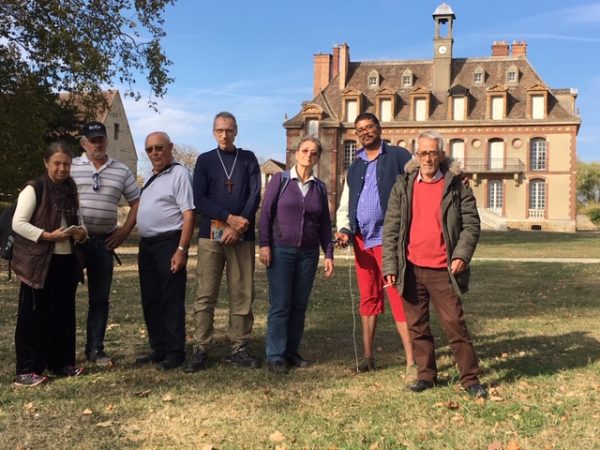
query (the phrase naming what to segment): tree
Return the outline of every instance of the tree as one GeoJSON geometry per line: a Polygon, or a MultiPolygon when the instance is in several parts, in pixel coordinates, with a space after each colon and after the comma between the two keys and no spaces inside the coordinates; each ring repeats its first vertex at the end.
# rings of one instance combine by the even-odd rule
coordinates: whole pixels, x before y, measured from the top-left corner
{"type": "Polygon", "coordinates": [[[134,89],[136,77],[143,73],[150,87],[149,105],[155,107],[154,97],[163,97],[167,86],[172,80],[168,75],[169,62],[159,42],[165,34],[162,28],[164,8],[175,0],[0,0],[0,137],[3,147],[0,156],[0,197],[10,199],[24,182],[43,172],[42,159],[43,150],[49,141],[61,138],[74,142],[76,133],[83,121],[93,118],[108,105],[100,90],[117,82],[127,85],[129,90],[123,93],[139,100],[142,95],[134,89]],[[58,93],[64,91],[72,93],[69,101],[59,101],[58,93]]]}
{"type": "Polygon", "coordinates": [[[595,203],[600,203],[600,163],[597,162],[587,163],[578,160],[577,167],[577,197],[579,202],[584,203],[592,202],[595,203]]]}
{"type": "Polygon", "coordinates": [[[173,153],[174,159],[185,167],[192,174],[193,174],[197,158],[198,158],[199,152],[197,149],[189,145],[183,144],[175,144],[173,149],[173,153]]]}
{"type": "MultiPolygon", "coordinates": [[[[12,67],[23,63],[30,73],[45,81],[56,91],[67,91],[77,94],[97,94],[102,86],[118,81],[131,87],[128,94],[140,99],[140,93],[133,90],[136,73],[145,73],[153,95],[163,97],[167,84],[173,80],[168,75],[169,62],[162,49],[160,40],[165,34],[162,28],[164,21],[162,14],[167,4],[173,4],[174,0],[11,0],[3,0],[0,4],[0,64],[12,67]]],[[[11,77],[0,80],[0,93],[12,92],[11,86],[19,80],[11,77]]]]}

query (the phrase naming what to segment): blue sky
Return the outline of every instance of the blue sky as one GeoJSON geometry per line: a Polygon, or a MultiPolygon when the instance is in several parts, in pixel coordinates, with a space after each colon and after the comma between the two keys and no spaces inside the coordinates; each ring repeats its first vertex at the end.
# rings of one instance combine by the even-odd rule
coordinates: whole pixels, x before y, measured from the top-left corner
{"type": "MultiPolygon", "coordinates": [[[[212,118],[218,111],[227,110],[237,115],[239,128],[237,145],[255,151],[258,157],[285,160],[285,131],[282,126],[286,113],[290,118],[299,111],[301,102],[312,98],[313,54],[320,52],[329,53],[335,43],[349,43],[351,60],[380,60],[428,59],[432,57],[433,22],[431,14],[441,1],[372,0],[360,2],[353,0],[342,1],[224,0],[218,2],[187,0],[178,0],[166,13],[164,48],[173,63],[171,74],[175,80],[165,97],[158,100],[159,113],[155,113],[143,102],[126,101],[125,105],[142,165],[146,158],[143,151],[143,140],[147,133],[159,129],[168,132],[175,143],[189,145],[201,152],[214,148],[215,144],[211,131],[212,118]]],[[[528,45],[528,60],[550,88],[575,88],[580,93],[576,102],[583,122],[578,137],[578,157],[585,161],[600,161],[600,2],[573,0],[569,2],[554,0],[540,1],[506,0],[499,3],[456,0],[448,2],[457,16],[454,25],[454,57],[478,57],[491,55],[491,43],[496,40],[525,40],[528,45]]]]}

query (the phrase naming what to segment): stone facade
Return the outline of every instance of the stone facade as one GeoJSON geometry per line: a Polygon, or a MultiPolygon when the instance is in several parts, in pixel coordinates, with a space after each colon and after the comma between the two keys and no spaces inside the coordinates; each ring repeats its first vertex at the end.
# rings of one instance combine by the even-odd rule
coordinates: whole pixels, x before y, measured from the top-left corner
{"type": "Polygon", "coordinates": [[[299,113],[284,123],[287,135],[286,163],[290,165],[299,140],[307,134],[315,134],[321,139],[324,149],[317,172],[328,185],[332,213],[336,210],[347,168],[360,144],[354,129],[354,118],[361,112],[373,112],[381,119],[382,139],[413,151],[416,133],[429,129],[438,130],[445,138],[446,154],[462,161],[464,170],[469,177],[480,207],[485,208],[503,218],[508,228],[531,230],[576,231],[576,140],[581,121],[577,113],[575,103],[578,92],[574,89],[555,89],[548,87],[527,60],[527,45],[524,41],[494,42],[491,46],[491,57],[455,58],[453,54],[453,23],[455,15],[450,6],[444,3],[434,11],[433,58],[428,60],[378,61],[351,61],[348,44],[335,45],[332,54],[319,54],[314,56],[314,99],[304,102],[299,113]]]}

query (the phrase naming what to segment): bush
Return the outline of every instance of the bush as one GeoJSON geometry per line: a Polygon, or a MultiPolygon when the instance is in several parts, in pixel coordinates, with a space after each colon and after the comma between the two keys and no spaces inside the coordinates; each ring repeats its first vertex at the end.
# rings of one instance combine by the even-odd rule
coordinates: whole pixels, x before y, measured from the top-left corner
{"type": "Polygon", "coordinates": [[[590,219],[595,225],[600,226],[600,207],[595,207],[597,208],[592,208],[587,211],[587,214],[590,219]]]}

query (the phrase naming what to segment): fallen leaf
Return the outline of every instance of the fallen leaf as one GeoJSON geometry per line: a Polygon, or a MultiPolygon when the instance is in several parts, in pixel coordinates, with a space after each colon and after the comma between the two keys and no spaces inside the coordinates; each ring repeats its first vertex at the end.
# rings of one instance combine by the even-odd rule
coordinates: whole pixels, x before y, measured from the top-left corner
{"type": "Polygon", "coordinates": [[[139,397],[144,397],[148,396],[151,391],[151,389],[146,389],[148,390],[144,390],[136,392],[135,395],[139,397]]]}
{"type": "Polygon", "coordinates": [[[512,440],[510,441],[509,441],[507,446],[506,449],[507,450],[521,450],[521,449],[517,442],[513,440],[512,440]]]}
{"type": "Polygon", "coordinates": [[[474,399],[475,403],[479,405],[485,405],[486,401],[486,398],[480,396],[474,399]]]}
{"type": "Polygon", "coordinates": [[[459,407],[459,403],[452,401],[448,401],[443,405],[447,408],[451,410],[457,410],[459,407]]]}
{"type": "Polygon", "coordinates": [[[103,428],[105,428],[109,427],[113,425],[113,422],[109,420],[110,421],[101,422],[96,424],[96,426],[103,428]]]}
{"type": "Polygon", "coordinates": [[[214,446],[210,444],[206,444],[201,447],[201,450],[214,450],[214,446]]]}
{"type": "Polygon", "coordinates": [[[171,395],[170,394],[166,394],[163,398],[162,400],[165,402],[171,402],[173,399],[171,395]]]}
{"type": "Polygon", "coordinates": [[[93,414],[91,413],[93,413],[91,409],[87,408],[83,410],[82,414],[86,416],[89,416],[93,414]]]}
{"type": "Polygon", "coordinates": [[[375,441],[377,442],[372,443],[369,447],[369,450],[375,450],[379,448],[379,442],[375,441]]]}
{"type": "Polygon", "coordinates": [[[107,410],[105,411],[112,411],[114,407],[112,404],[108,404],[105,409],[107,410]]]}
{"type": "Polygon", "coordinates": [[[287,446],[285,445],[276,445],[275,448],[275,450],[287,450],[287,446]]]}
{"type": "Polygon", "coordinates": [[[518,354],[518,356],[523,357],[527,354],[523,351],[520,351],[518,354]]]}
{"type": "Polygon", "coordinates": [[[274,443],[279,443],[284,441],[285,439],[284,435],[281,432],[277,431],[275,432],[269,436],[270,441],[274,443]]]}
{"type": "Polygon", "coordinates": [[[498,441],[491,442],[488,446],[487,450],[502,450],[503,448],[502,442],[498,441]]]}
{"type": "Polygon", "coordinates": [[[24,409],[29,410],[31,410],[34,406],[33,402],[30,402],[24,405],[24,409]]]}
{"type": "Polygon", "coordinates": [[[489,399],[491,400],[489,401],[499,402],[505,400],[501,397],[496,395],[490,395],[489,399]]]}

